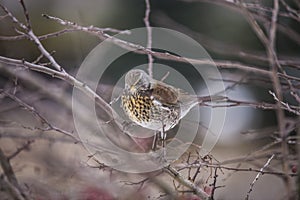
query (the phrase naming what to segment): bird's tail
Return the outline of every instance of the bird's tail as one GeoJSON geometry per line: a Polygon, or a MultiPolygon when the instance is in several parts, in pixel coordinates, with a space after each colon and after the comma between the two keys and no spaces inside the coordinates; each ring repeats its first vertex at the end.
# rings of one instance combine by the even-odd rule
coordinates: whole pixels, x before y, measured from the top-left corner
{"type": "Polygon", "coordinates": [[[183,95],[181,97],[181,118],[183,118],[194,106],[203,104],[209,102],[218,102],[222,101],[222,102],[227,100],[227,97],[223,96],[211,95],[213,96],[201,96],[185,95],[187,96],[183,95]]]}

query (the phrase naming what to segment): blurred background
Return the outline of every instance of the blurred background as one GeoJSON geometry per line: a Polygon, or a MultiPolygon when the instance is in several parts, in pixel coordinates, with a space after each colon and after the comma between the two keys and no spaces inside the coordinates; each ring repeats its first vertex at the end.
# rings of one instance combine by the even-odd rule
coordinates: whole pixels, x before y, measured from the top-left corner
{"type": "MultiPolygon", "coordinates": [[[[142,177],[109,171],[100,171],[90,166],[89,152],[71,139],[54,131],[47,132],[34,128],[42,125],[35,117],[10,98],[2,96],[0,102],[0,144],[5,153],[10,154],[29,140],[34,140],[30,147],[12,160],[15,171],[21,182],[26,183],[38,199],[167,199],[150,184],[138,191],[139,185],[128,185],[121,181],[138,180],[142,177]]],[[[179,1],[167,0],[163,1],[151,0],[150,26],[169,28],[184,33],[199,42],[207,51],[213,60],[236,62],[269,70],[266,51],[238,7],[230,5],[229,1],[184,0],[179,1]]],[[[228,108],[226,122],[221,138],[211,154],[219,162],[234,160],[227,166],[246,168],[261,168],[273,152],[278,152],[280,144],[269,145],[276,141],[277,125],[276,114],[274,110],[260,109],[254,106],[235,106],[228,108]],[[251,152],[259,158],[240,164],[251,152]]],[[[37,1],[25,1],[28,9],[33,29],[38,36],[61,30],[65,27],[43,17],[42,14],[47,14],[71,21],[83,26],[107,27],[122,30],[128,30],[145,26],[143,20],[145,13],[145,2],[141,0],[51,0],[53,1],[41,0],[37,1]]],[[[70,132],[75,132],[70,106],[72,87],[65,82],[37,72],[5,66],[0,64],[0,89],[12,91],[22,100],[32,106],[55,126],[70,132]]],[[[89,52],[101,42],[97,37],[78,31],[76,31],[42,41],[46,48],[51,52],[58,63],[68,72],[74,75],[89,52]]],[[[234,68],[228,69],[220,67],[225,84],[229,88],[226,93],[230,98],[242,101],[261,103],[265,102],[274,103],[273,97],[269,94],[269,90],[273,91],[272,83],[268,77],[234,68]]],[[[287,74],[300,78],[300,31],[299,2],[290,0],[285,2],[298,12],[298,20],[280,14],[276,42],[276,48],[279,60],[291,63],[283,66],[287,74]]],[[[216,190],[216,199],[244,199],[256,174],[252,172],[243,172],[225,171],[219,174],[218,183],[221,187],[216,190]]],[[[0,40],[0,55],[33,62],[40,54],[34,43],[27,40],[0,40]]],[[[254,199],[285,199],[284,184],[281,177],[273,175],[264,175],[256,182],[251,195],[254,199]]],[[[121,76],[134,66],[147,63],[147,56],[132,53],[125,56],[108,70],[103,78],[103,84],[108,87],[118,81],[121,76]]],[[[273,1],[254,1],[247,1],[248,9],[256,15],[262,27],[267,27],[271,18],[273,1]]],[[[19,20],[24,21],[21,5],[16,0],[2,0],[1,4],[7,7],[19,20]]],[[[15,27],[8,17],[0,20],[0,36],[16,36],[15,27]]],[[[205,89],[202,80],[197,77],[190,76],[189,80],[196,92],[201,94],[205,89]]],[[[299,117],[286,111],[286,118],[292,122],[291,135],[296,136],[296,127],[299,127],[299,117]]],[[[288,84],[282,83],[284,100],[291,105],[299,106],[299,102],[294,99],[286,89],[288,84]]],[[[171,66],[175,69],[182,68],[185,64],[155,59],[155,62],[171,66]]],[[[205,118],[210,108],[201,108],[204,129],[210,121],[205,118]]],[[[273,160],[272,170],[277,171],[281,169],[280,160],[273,160]]],[[[202,183],[211,172],[203,169],[200,174],[202,183]]],[[[297,142],[290,145],[291,158],[295,156],[297,142]]],[[[289,166],[290,174],[297,161],[292,159],[289,166]]],[[[281,2],[280,12],[288,13],[281,2]]],[[[294,84],[299,93],[299,81],[294,84]]],[[[104,99],[109,101],[110,97],[103,94],[104,99]]],[[[192,72],[185,71],[188,76],[192,72]]],[[[169,179],[168,185],[173,184],[169,179]]]]}

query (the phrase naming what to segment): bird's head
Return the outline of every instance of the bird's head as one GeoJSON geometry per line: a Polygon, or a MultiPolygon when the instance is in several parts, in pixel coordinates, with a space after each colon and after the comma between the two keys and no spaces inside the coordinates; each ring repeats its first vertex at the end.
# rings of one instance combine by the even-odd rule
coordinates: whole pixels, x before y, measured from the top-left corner
{"type": "Polygon", "coordinates": [[[142,88],[140,87],[144,87],[146,88],[149,86],[150,82],[150,78],[148,74],[144,71],[139,69],[134,69],[127,72],[127,73],[125,77],[125,89],[126,89],[133,93],[138,89],[142,88]]]}

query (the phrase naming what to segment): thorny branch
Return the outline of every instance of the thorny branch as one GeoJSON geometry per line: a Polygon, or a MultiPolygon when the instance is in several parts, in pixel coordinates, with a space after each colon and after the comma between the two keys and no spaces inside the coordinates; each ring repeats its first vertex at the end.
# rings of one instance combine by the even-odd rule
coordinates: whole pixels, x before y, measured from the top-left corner
{"type": "Polygon", "coordinates": [[[285,131],[285,115],[283,109],[281,109],[281,103],[283,98],[282,93],[279,77],[277,76],[278,72],[278,69],[282,70],[282,68],[278,62],[277,56],[275,48],[276,30],[278,13],[279,9],[279,4],[278,0],[274,0],[274,6],[272,14],[272,19],[269,31],[269,40],[250,12],[242,5],[242,1],[240,2],[241,8],[244,14],[252,28],[255,32],[258,37],[265,47],[266,49],[269,61],[271,74],[271,78],[273,82],[273,86],[277,97],[279,101],[276,102],[277,106],[276,113],[278,123],[278,127],[282,140],[281,145],[282,143],[282,162],[283,170],[286,174],[285,180],[286,182],[287,193],[290,200],[291,188],[291,180],[288,174],[288,164],[287,160],[288,150],[288,146],[286,141],[286,137],[287,133],[285,131]]]}
{"type": "MultiPolygon", "coordinates": [[[[51,69],[47,67],[40,65],[28,62],[24,60],[18,60],[2,57],[1,58],[1,62],[11,65],[17,66],[21,66],[26,67],[30,69],[51,75],[53,77],[59,78],[66,81],[70,83],[76,87],[82,89],[86,94],[92,98],[96,99],[100,106],[111,116],[117,117],[119,115],[112,113],[114,112],[108,104],[99,96],[86,85],[70,75],[59,65],[48,51],[44,47],[41,43],[39,39],[33,32],[31,28],[29,16],[25,6],[24,2],[21,0],[21,3],[24,11],[27,24],[25,25],[19,22],[12,14],[8,9],[1,5],[2,8],[12,20],[14,22],[20,26],[24,30],[26,35],[36,44],[43,55],[47,58],[54,68],[55,69],[51,69]]],[[[54,127],[43,117],[39,113],[35,111],[35,109],[23,102],[15,96],[9,94],[8,92],[4,94],[8,96],[27,109],[39,118],[43,123],[47,124],[49,128],[60,131],[65,134],[67,133],[59,129],[54,127]]],[[[94,27],[85,28],[74,25],[74,23],[65,22],[62,20],[54,18],[64,24],[65,23],[69,25],[76,26],[77,30],[87,31],[91,31],[103,34],[104,36],[107,35],[102,32],[102,30],[93,28],[94,27]]],[[[193,188],[197,194],[205,197],[209,197],[199,188],[193,186],[193,188]]],[[[191,187],[192,185],[187,185],[187,187],[191,187]]],[[[177,173],[174,168],[173,172],[177,173]]],[[[50,18],[49,16],[46,17],[50,18]]]]}
{"type": "MultiPolygon", "coordinates": [[[[117,134],[123,134],[125,139],[138,148],[141,148],[130,136],[124,135],[122,124],[119,124],[115,119],[119,115],[102,98],[87,85],[66,72],[62,66],[56,61],[52,54],[44,46],[41,41],[64,34],[77,31],[85,32],[98,37],[102,40],[109,40],[114,44],[131,51],[148,56],[149,65],[148,70],[150,75],[152,75],[153,58],[186,63],[217,65],[220,69],[236,69],[248,72],[255,75],[259,75],[266,79],[270,78],[273,85],[274,92],[269,91],[276,103],[255,102],[235,100],[227,97],[223,97],[211,105],[208,101],[204,101],[199,105],[208,106],[213,108],[218,107],[250,106],[255,108],[276,110],[278,122],[278,128],[281,138],[276,144],[281,142],[282,146],[281,156],[283,167],[283,172],[279,171],[267,171],[269,165],[275,154],[272,155],[261,169],[228,167],[219,163],[215,164],[213,163],[199,162],[166,166],[163,170],[176,180],[179,184],[183,185],[203,199],[207,199],[214,198],[216,188],[217,176],[217,171],[225,170],[243,172],[258,172],[257,176],[251,184],[246,199],[249,197],[255,183],[260,176],[264,174],[276,175],[284,178],[287,183],[287,192],[289,196],[291,188],[290,178],[297,175],[293,173],[288,173],[288,157],[289,153],[288,149],[287,136],[288,131],[285,129],[286,119],[284,111],[286,111],[296,115],[300,115],[300,110],[299,106],[289,104],[283,101],[283,97],[282,84],[286,85],[295,99],[300,102],[296,87],[299,86],[300,78],[294,75],[288,75],[282,67],[290,65],[299,67],[299,61],[279,60],[276,50],[276,31],[284,29],[278,22],[278,17],[281,16],[289,17],[299,21],[299,14],[283,0],[280,0],[281,4],[285,7],[286,13],[279,10],[279,0],[275,0],[273,8],[266,8],[259,5],[262,10],[272,14],[271,21],[269,22],[268,37],[257,21],[258,15],[252,10],[248,10],[258,6],[255,4],[247,4],[242,1],[236,1],[233,3],[226,1],[216,1],[217,4],[225,4],[237,8],[241,8],[240,12],[244,14],[257,36],[266,48],[267,58],[261,55],[249,55],[255,57],[255,59],[269,62],[270,70],[260,67],[235,61],[221,60],[212,61],[187,58],[177,56],[169,53],[153,51],[151,48],[152,38],[151,28],[149,19],[150,15],[150,0],[145,0],[146,5],[144,22],[147,29],[148,38],[146,47],[116,38],[108,33],[130,34],[129,30],[124,31],[110,28],[99,28],[92,26],[82,26],[70,21],[65,20],[45,14],[43,16],[60,24],[67,27],[63,30],[40,36],[35,35],[30,22],[30,17],[23,0],[20,0],[25,18],[25,24],[21,23],[7,8],[0,4],[1,9],[7,14],[2,17],[7,17],[21,28],[23,32],[18,31],[19,35],[15,36],[0,36],[0,40],[14,40],[29,39],[35,43],[41,54],[41,55],[35,62],[31,62],[0,56],[0,62],[8,65],[20,67],[43,73],[62,80],[70,84],[84,92],[89,97],[96,100],[97,105],[103,109],[111,118],[110,125],[118,128],[117,134]],[[214,179],[211,197],[195,183],[196,179],[201,167],[207,167],[215,170],[214,179]],[[190,170],[195,167],[197,170],[193,178],[189,180],[183,176],[180,172],[185,169],[190,170]],[[49,68],[43,65],[39,62],[42,57],[46,57],[53,68],[49,68]]],[[[17,199],[27,199],[27,194],[23,192],[18,182],[10,165],[9,160],[15,157],[20,152],[29,147],[32,141],[28,141],[24,146],[20,148],[14,153],[6,157],[0,148],[0,161],[4,172],[0,184],[8,187],[11,195],[17,199]]],[[[53,125],[34,108],[15,96],[7,92],[2,91],[2,93],[10,98],[37,117],[41,122],[47,125],[47,130],[54,130],[70,137],[78,141],[77,137],[70,133],[53,125]]],[[[255,156],[248,156],[243,160],[248,160],[255,159],[255,156]]],[[[142,184],[149,179],[145,178],[140,183],[142,184]]],[[[293,37],[297,40],[297,35],[293,37]]]]}
{"type": "Polygon", "coordinates": [[[15,96],[7,92],[3,91],[0,90],[0,95],[1,93],[3,94],[10,98],[20,105],[20,106],[24,108],[30,112],[39,119],[42,124],[48,126],[45,128],[37,128],[44,131],[46,131],[53,130],[67,136],[71,138],[76,142],[81,142],[81,141],[78,137],[73,134],[69,132],[54,126],[44,117],[37,111],[36,112],[35,108],[22,101],[22,100],[15,96]]]}
{"type": "MultiPolygon", "coordinates": [[[[73,22],[72,22],[48,15],[44,14],[43,16],[47,18],[55,21],[62,25],[70,27],[80,31],[86,32],[99,37],[101,40],[105,40],[110,41],[116,45],[117,45],[128,50],[133,51],[140,54],[144,54],[148,55],[149,54],[156,58],[166,60],[179,62],[184,63],[199,64],[216,65],[221,68],[226,69],[237,69],[266,76],[271,76],[272,74],[270,71],[258,68],[254,66],[248,65],[242,63],[230,61],[215,60],[213,61],[205,59],[200,60],[198,59],[187,58],[174,55],[167,53],[153,51],[140,45],[132,43],[116,38],[115,38],[110,35],[91,26],[89,27],[81,26],[73,22]]],[[[289,75],[285,75],[281,73],[276,74],[280,77],[287,78],[293,80],[300,81],[300,78],[293,76],[289,75]]]]}

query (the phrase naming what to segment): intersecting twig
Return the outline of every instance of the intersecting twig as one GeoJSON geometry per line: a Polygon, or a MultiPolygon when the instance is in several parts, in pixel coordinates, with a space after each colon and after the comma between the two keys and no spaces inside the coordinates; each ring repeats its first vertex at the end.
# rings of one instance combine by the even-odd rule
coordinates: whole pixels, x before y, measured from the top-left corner
{"type": "MultiPolygon", "coordinates": [[[[19,36],[12,36],[12,39],[28,38],[36,43],[43,57],[47,57],[54,69],[47,68],[41,64],[31,63],[24,60],[19,60],[7,58],[0,56],[0,62],[11,65],[20,66],[51,75],[51,76],[62,79],[80,89],[90,97],[96,99],[99,105],[111,116],[117,116],[116,114],[111,115],[114,111],[105,101],[88,87],[85,83],[81,82],[63,70],[61,66],[57,64],[51,54],[45,49],[40,41],[48,38],[57,36],[68,32],[77,31],[81,31],[96,35],[102,39],[109,39],[112,43],[139,53],[148,55],[149,66],[148,69],[150,75],[152,75],[152,69],[153,57],[168,60],[187,63],[215,64],[219,67],[225,69],[231,68],[243,70],[252,73],[274,78],[274,88],[276,92],[272,94],[277,104],[258,102],[248,102],[225,98],[226,102],[222,105],[214,105],[210,107],[224,106],[229,107],[246,105],[251,106],[256,108],[280,110],[284,109],[290,112],[298,113],[297,107],[293,107],[283,102],[280,94],[281,85],[280,78],[283,78],[282,81],[286,80],[291,90],[294,90],[290,80],[300,81],[300,78],[291,75],[287,75],[281,67],[276,54],[275,48],[277,24],[277,17],[279,13],[278,1],[275,0],[274,7],[272,10],[272,20],[269,32],[269,37],[266,36],[255,20],[251,19],[251,13],[248,17],[253,24],[255,30],[266,47],[269,53],[267,58],[271,67],[271,70],[245,64],[239,62],[225,61],[218,61],[214,62],[210,60],[192,59],[180,57],[167,53],[156,52],[151,49],[152,37],[149,19],[150,11],[150,0],[145,0],[146,6],[145,18],[144,19],[147,30],[148,38],[148,42],[146,47],[124,41],[114,37],[108,34],[102,29],[91,26],[87,27],[81,26],[75,23],[55,17],[44,15],[46,18],[51,19],[69,28],[42,36],[38,36],[34,35],[30,24],[29,15],[23,0],[20,0],[23,8],[26,21],[25,25],[21,24],[18,20],[14,18],[10,12],[6,12],[9,17],[23,29],[24,33],[19,36]]],[[[217,169],[224,169],[236,171],[259,172],[259,174],[268,174],[277,175],[283,177],[292,176],[296,175],[273,171],[263,172],[267,168],[266,164],[261,170],[248,168],[249,169],[232,168],[216,164],[201,164],[187,164],[186,169],[196,168],[197,170],[192,180],[195,180],[200,168],[204,166],[215,169],[214,189],[215,189],[217,169]]],[[[195,184],[186,179],[174,168],[169,166],[164,169],[177,181],[199,196],[204,199],[208,199],[210,197],[195,184]]],[[[33,108],[21,102],[23,107],[27,107],[29,111],[37,115],[40,120],[52,129],[55,128],[33,108]]],[[[202,105],[211,106],[204,101],[202,105]]],[[[284,130],[280,129],[280,133],[284,134],[284,130]]],[[[121,125],[117,124],[118,128],[122,129],[121,125]]],[[[114,117],[109,122],[114,122],[114,117]]],[[[268,163],[274,157],[274,154],[268,163]]],[[[253,181],[252,190],[255,181],[253,181]]],[[[14,95],[14,99],[18,101],[14,95]]],[[[13,155],[8,157],[14,157],[13,155]]]]}
{"type": "Polygon", "coordinates": [[[7,156],[7,159],[10,160],[12,159],[24,150],[25,150],[29,149],[30,145],[35,141],[33,140],[28,140],[24,145],[19,148],[17,148],[17,150],[13,153],[11,155],[7,156]]]}
{"type": "MultiPolygon", "coordinates": [[[[194,164],[177,164],[173,167],[175,167],[180,170],[191,168],[205,167],[213,168],[217,168],[230,171],[245,172],[260,172],[260,169],[255,169],[250,167],[248,168],[243,168],[229,167],[219,164],[211,164],[200,162],[202,163],[194,164]]],[[[287,175],[283,172],[273,171],[264,171],[264,174],[277,175],[281,177],[285,177],[287,175]]],[[[298,175],[294,173],[293,173],[289,173],[288,176],[290,177],[294,177],[298,175]]]]}
{"type": "MultiPolygon", "coordinates": [[[[27,23],[27,26],[18,21],[8,9],[1,4],[0,6],[9,17],[15,23],[24,30],[23,34],[28,36],[28,38],[32,40],[36,45],[37,43],[38,48],[43,55],[49,60],[54,69],[49,68],[44,66],[31,63],[24,60],[17,60],[4,57],[0,58],[1,62],[7,64],[16,66],[20,66],[51,75],[53,77],[59,78],[67,82],[72,85],[76,88],[82,91],[89,97],[95,100],[96,104],[112,119],[110,125],[111,126],[116,128],[116,130],[119,130],[120,134],[118,134],[118,140],[121,136],[123,138],[122,142],[125,144],[131,143],[128,148],[132,148],[136,147],[136,149],[142,149],[140,145],[138,145],[128,134],[124,134],[122,125],[114,119],[119,119],[118,114],[111,108],[109,104],[104,101],[101,97],[86,84],[78,80],[74,77],[66,72],[55,60],[52,56],[44,47],[41,43],[39,39],[33,32],[30,25],[28,25],[30,20],[26,10],[25,4],[22,5],[27,23]]],[[[96,28],[90,27],[84,30],[92,30],[95,32],[100,33],[104,35],[109,35],[104,33],[103,34],[103,30],[96,28]]],[[[112,139],[115,139],[115,142],[117,142],[117,136],[111,134],[112,139]]],[[[83,30],[77,28],[75,30],[83,30]]]]}
{"type": "Polygon", "coordinates": [[[0,93],[2,93],[13,100],[21,106],[30,112],[36,117],[39,119],[42,124],[47,125],[47,127],[46,129],[40,128],[45,131],[53,130],[68,136],[72,138],[73,139],[77,142],[81,142],[81,140],[75,135],[57,127],[53,125],[44,117],[38,112],[35,109],[35,108],[22,101],[22,100],[15,96],[7,92],[3,91],[0,93]]]}
{"type": "Polygon", "coordinates": [[[169,166],[164,167],[164,171],[165,171],[181,184],[192,190],[195,194],[201,198],[201,199],[206,200],[210,199],[209,195],[206,193],[201,189],[193,183],[190,181],[184,178],[176,169],[169,165],[169,166]]]}
{"type": "Polygon", "coordinates": [[[38,48],[41,52],[51,63],[56,70],[61,71],[63,72],[64,70],[62,68],[51,55],[44,47],[37,36],[34,34],[30,24],[30,21],[28,12],[26,8],[23,0],[20,0],[25,15],[26,21],[27,24],[25,25],[15,18],[11,12],[5,7],[1,4],[0,5],[0,6],[4,11],[11,19],[14,23],[15,23],[27,33],[25,35],[36,44],[38,48]]]}
{"type": "Polygon", "coordinates": [[[273,97],[275,101],[280,103],[286,110],[290,112],[300,116],[300,111],[297,110],[292,108],[291,107],[288,103],[284,102],[279,100],[275,93],[271,91],[268,92],[273,96],[273,97]]]}
{"type": "MultiPolygon", "coordinates": [[[[43,16],[49,19],[53,20],[62,25],[70,27],[96,36],[103,40],[107,39],[114,44],[131,51],[141,54],[149,54],[156,58],[166,60],[178,62],[182,63],[199,64],[217,65],[219,67],[225,69],[238,69],[249,72],[266,76],[271,76],[272,74],[270,71],[253,66],[244,64],[239,62],[228,61],[218,60],[197,59],[182,57],[178,56],[165,52],[160,52],[154,51],[143,46],[119,39],[112,36],[108,34],[98,30],[91,26],[89,27],[81,26],[73,22],[61,19],[60,18],[44,14],[43,16]]],[[[292,80],[300,81],[300,78],[294,76],[282,74],[281,73],[276,74],[280,77],[283,77],[292,80]]]]}
{"type": "Polygon", "coordinates": [[[9,158],[5,156],[5,155],[1,148],[0,149],[0,164],[2,168],[3,172],[3,175],[0,176],[0,185],[6,188],[11,196],[15,199],[22,200],[28,200],[30,199],[27,193],[24,191],[22,189],[18,182],[18,181],[11,165],[9,161],[9,158]]]}
{"type": "MultiPolygon", "coordinates": [[[[282,72],[283,71],[278,61],[275,49],[276,30],[277,24],[277,20],[279,8],[279,4],[278,0],[274,0],[274,6],[272,14],[272,19],[269,32],[269,40],[250,12],[245,8],[243,4],[239,1],[240,6],[246,18],[258,37],[265,47],[268,57],[270,68],[270,73],[271,71],[270,77],[273,82],[273,86],[276,95],[279,101],[276,102],[277,105],[276,114],[278,122],[278,128],[282,139],[281,146],[283,156],[282,157],[282,164],[283,170],[286,174],[286,178],[284,178],[287,192],[290,196],[291,185],[291,181],[288,175],[288,164],[287,162],[288,148],[286,140],[286,133],[284,129],[285,123],[285,116],[283,110],[281,108],[282,94],[280,82],[279,77],[277,76],[279,68],[282,72]]],[[[285,72],[282,73],[285,74],[285,72]]]]}
{"type": "Polygon", "coordinates": [[[275,49],[276,27],[277,23],[277,19],[279,8],[279,4],[278,0],[274,0],[274,7],[272,15],[272,21],[270,29],[270,35],[269,39],[270,41],[270,45],[265,47],[267,47],[267,50],[271,69],[273,74],[272,78],[274,87],[275,93],[279,101],[277,101],[277,105],[278,107],[276,111],[278,123],[279,132],[282,140],[281,144],[282,152],[282,164],[283,170],[286,174],[285,183],[286,181],[286,190],[288,197],[288,199],[290,199],[291,191],[291,180],[289,176],[288,175],[288,163],[287,159],[289,148],[286,140],[286,136],[287,134],[285,130],[285,115],[283,109],[280,108],[281,103],[283,99],[281,87],[280,82],[278,77],[276,76],[278,72],[278,68],[282,70],[281,66],[278,64],[275,49]]]}

